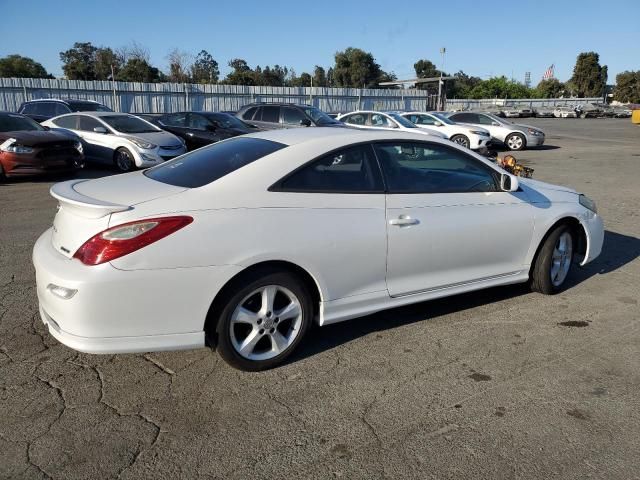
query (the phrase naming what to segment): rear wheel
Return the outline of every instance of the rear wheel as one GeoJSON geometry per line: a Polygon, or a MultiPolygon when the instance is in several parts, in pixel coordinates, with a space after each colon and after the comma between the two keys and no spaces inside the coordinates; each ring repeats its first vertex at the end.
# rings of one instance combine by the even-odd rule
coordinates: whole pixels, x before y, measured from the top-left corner
{"type": "Polygon", "coordinates": [[[272,368],[282,363],[295,349],[303,339],[311,324],[313,315],[312,298],[305,285],[298,277],[288,272],[275,272],[255,275],[252,281],[245,282],[235,292],[231,293],[222,311],[216,327],[218,342],[218,351],[225,361],[236,368],[249,371],[258,371],[272,368]]]}
{"type": "Polygon", "coordinates": [[[466,148],[470,148],[470,141],[468,137],[462,134],[459,134],[452,136],[450,140],[454,143],[458,144],[466,148]]]}
{"type": "Polygon", "coordinates": [[[114,156],[114,162],[119,171],[124,172],[129,172],[135,169],[135,162],[134,158],[132,154],[127,148],[121,147],[115,151],[114,156]]]}
{"type": "Polygon", "coordinates": [[[573,230],[568,225],[559,225],[547,237],[539,252],[533,267],[531,275],[531,290],[550,295],[557,293],[562,290],[564,284],[569,275],[573,260],[574,240],[573,230]]]}
{"type": "Polygon", "coordinates": [[[524,149],[526,145],[526,141],[523,135],[516,133],[512,133],[506,137],[505,142],[506,146],[513,151],[518,151],[524,149]]]}

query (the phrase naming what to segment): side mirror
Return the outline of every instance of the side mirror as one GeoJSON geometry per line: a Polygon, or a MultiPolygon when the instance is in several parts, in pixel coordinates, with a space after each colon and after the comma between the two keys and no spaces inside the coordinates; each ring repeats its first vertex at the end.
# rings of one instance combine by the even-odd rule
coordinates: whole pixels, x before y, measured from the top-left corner
{"type": "Polygon", "coordinates": [[[500,125],[499,123],[494,121],[493,123],[492,121],[492,125],[495,126],[500,126],[500,125]]]}
{"type": "Polygon", "coordinates": [[[311,121],[309,119],[303,118],[305,119],[301,119],[299,123],[301,126],[310,127],[311,125],[311,121]]]}
{"type": "Polygon", "coordinates": [[[434,124],[434,126],[439,127],[441,127],[443,125],[442,122],[438,121],[435,121],[434,124]]]}
{"type": "Polygon", "coordinates": [[[99,126],[101,127],[96,127],[92,130],[96,133],[105,134],[109,133],[105,127],[99,126]]]}
{"type": "Polygon", "coordinates": [[[519,183],[517,177],[507,173],[503,173],[505,174],[501,174],[500,183],[500,187],[502,191],[509,192],[516,192],[519,188],[519,183]]]}

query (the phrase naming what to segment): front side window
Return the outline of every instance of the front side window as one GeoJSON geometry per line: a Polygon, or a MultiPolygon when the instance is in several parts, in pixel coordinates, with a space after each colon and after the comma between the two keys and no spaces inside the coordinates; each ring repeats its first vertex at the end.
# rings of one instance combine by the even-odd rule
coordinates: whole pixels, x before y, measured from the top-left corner
{"type": "Polygon", "coordinates": [[[77,128],[78,115],[69,115],[55,119],[52,123],[57,126],[63,128],[76,130],[77,128]]]}
{"type": "Polygon", "coordinates": [[[283,113],[283,123],[291,125],[300,125],[302,120],[306,119],[305,115],[298,109],[288,107],[284,107],[282,111],[283,113]]]}
{"type": "Polygon", "coordinates": [[[199,130],[205,130],[210,124],[209,120],[202,115],[194,114],[190,114],[189,116],[188,127],[199,130]]]}
{"type": "Polygon", "coordinates": [[[161,131],[147,122],[137,117],[128,115],[107,115],[99,117],[112,128],[118,132],[131,134],[140,133],[147,133],[161,131]]]}
{"type": "Polygon", "coordinates": [[[258,107],[250,107],[242,116],[242,118],[245,120],[249,120],[253,119],[254,114],[255,114],[258,107]]]}
{"type": "Polygon", "coordinates": [[[366,115],[364,114],[352,114],[354,115],[347,116],[343,121],[348,124],[359,125],[365,125],[366,123],[366,115]]]}
{"type": "Polygon", "coordinates": [[[389,193],[450,193],[473,192],[490,192],[497,191],[496,174],[492,169],[478,160],[452,148],[443,145],[419,142],[392,142],[375,144],[375,151],[384,173],[387,186],[389,193]]]}
{"type": "Polygon", "coordinates": [[[236,137],[231,139],[207,146],[186,154],[147,170],[143,173],[148,177],[154,180],[176,186],[188,188],[197,188],[209,184],[242,167],[279,150],[287,146],[283,144],[261,139],[246,137],[236,137]]]}
{"type": "Polygon", "coordinates": [[[479,123],[478,117],[477,114],[469,113],[458,113],[456,114],[455,114],[450,117],[453,121],[463,123],[479,123]]]}
{"type": "Polygon", "coordinates": [[[491,125],[495,122],[497,123],[496,121],[489,116],[484,114],[481,114],[477,115],[478,119],[478,123],[484,125],[491,125]]]}
{"type": "Polygon", "coordinates": [[[339,150],[313,161],[294,172],[280,182],[271,189],[282,191],[333,193],[369,193],[380,192],[384,190],[380,174],[371,145],[365,144],[339,150]]]}
{"type": "Polygon", "coordinates": [[[89,116],[81,115],[80,118],[79,125],[78,129],[84,131],[93,132],[95,128],[104,127],[99,121],[89,116]]]}
{"type": "Polygon", "coordinates": [[[392,128],[395,126],[392,121],[385,116],[381,114],[372,114],[371,117],[371,126],[377,127],[381,127],[392,128]]]}
{"type": "Polygon", "coordinates": [[[160,122],[163,125],[177,127],[185,127],[186,123],[187,113],[177,113],[164,116],[160,122]]]}
{"type": "Polygon", "coordinates": [[[415,115],[415,120],[411,119],[411,121],[417,125],[435,125],[435,119],[427,115],[415,115]]]}
{"type": "Polygon", "coordinates": [[[36,110],[36,114],[41,116],[52,117],[56,116],[56,104],[52,102],[42,102],[37,104],[38,106],[36,110]]]}

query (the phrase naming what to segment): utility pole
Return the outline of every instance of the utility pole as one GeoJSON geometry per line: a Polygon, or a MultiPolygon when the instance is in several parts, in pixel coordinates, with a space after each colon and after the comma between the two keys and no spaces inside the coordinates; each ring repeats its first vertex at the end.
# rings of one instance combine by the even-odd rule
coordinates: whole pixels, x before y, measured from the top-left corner
{"type": "Polygon", "coordinates": [[[310,105],[313,106],[313,77],[311,77],[310,88],[310,96],[309,94],[310,105]]]}
{"type": "Polygon", "coordinates": [[[113,107],[115,112],[119,111],[119,109],[117,103],[116,89],[115,82],[115,78],[114,67],[112,63],[111,66],[111,74],[113,93],[113,107]]]}
{"type": "Polygon", "coordinates": [[[444,107],[442,100],[442,91],[443,83],[442,76],[443,78],[444,60],[446,51],[446,47],[441,47],[440,51],[442,58],[440,73],[439,85],[438,92],[438,106],[437,110],[440,111],[444,109],[443,107],[444,107]]]}

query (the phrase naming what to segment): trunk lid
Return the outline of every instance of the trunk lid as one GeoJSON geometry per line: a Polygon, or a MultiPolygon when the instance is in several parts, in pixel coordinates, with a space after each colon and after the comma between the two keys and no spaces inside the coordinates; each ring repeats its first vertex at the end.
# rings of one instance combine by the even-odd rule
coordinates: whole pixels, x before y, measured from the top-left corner
{"type": "Polygon", "coordinates": [[[161,183],[148,178],[140,172],[113,176],[92,180],[72,180],[56,184],[51,187],[50,193],[59,203],[53,226],[52,244],[57,251],[69,258],[91,237],[108,228],[111,214],[131,210],[138,204],[182,192],[185,188],[161,183]]]}

